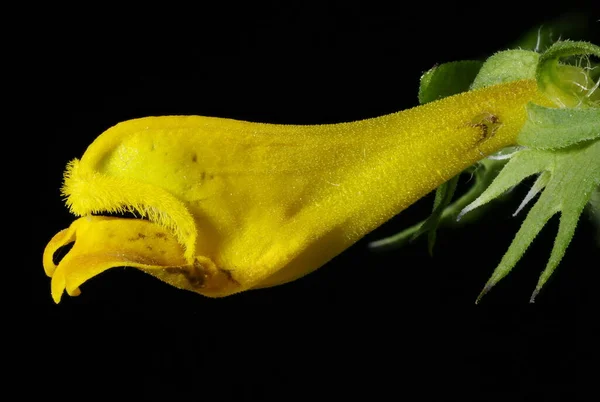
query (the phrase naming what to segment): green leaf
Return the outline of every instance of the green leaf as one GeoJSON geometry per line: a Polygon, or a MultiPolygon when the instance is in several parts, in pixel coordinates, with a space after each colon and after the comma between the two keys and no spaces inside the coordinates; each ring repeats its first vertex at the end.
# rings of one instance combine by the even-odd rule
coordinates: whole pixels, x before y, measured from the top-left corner
{"type": "Polygon", "coordinates": [[[445,63],[434,67],[423,74],[421,78],[419,92],[419,102],[422,104],[438,100],[442,98],[460,93],[468,90],[471,83],[482,65],[482,61],[474,61],[468,60],[466,61],[461,61],[445,63]]]}
{"type": "Polygon", "coordinates": [[[539,149],[554,149],[567,147],[580,142],[593,139],[600,137],[600,109],[595,108],[585,109],[563,109],[547,108],[533,104],[529,104],[527,108],[528,112],[528,118],[521,131],[518,138],[518,144],[539,149]]]}
{"type": "Polygon", "coordinates": [[[573,235],[579,218],[584,208],[600,185],[600,140],[586,142],[558,150],[549,150],[527,149],[521,151],[511,159],[487,190],[475,201],[463,210],[462,215],[488,202],[531,175],[541,174],[534,187],[534,195],[543,188],[540,198],[531,209],[505,255],[486,284],[477,301],[510,272],[548,220],[557,213],[561,213],[559,228],[548,264],[539,279],[535,290],[531,298],[532,302],[560,262],[573,235]]]}

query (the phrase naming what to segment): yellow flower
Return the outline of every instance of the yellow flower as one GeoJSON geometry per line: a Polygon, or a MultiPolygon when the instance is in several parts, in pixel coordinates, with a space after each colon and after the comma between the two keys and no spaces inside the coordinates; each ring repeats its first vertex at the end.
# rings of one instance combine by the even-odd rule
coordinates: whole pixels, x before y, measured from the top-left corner
{"type": "Polygon", "coordinates": [[[526,103],[548,104],[533,80],[523,80],[460,94],[394,114],[348,123],[306,126],[265,124],[196,116],[149,117],[123,122],[107,130],[89,146],[81,159],[72,161],[66,169],[63,190],[70,211],[81,217],[51,240],[44,251],[44,268],[52,280],[52,297],[58,304],[64,290],[75,296],[81,283],[111,267],[130,266],[138,268],[174,286],[216,298],[254,288],[273,286],[294,280],[318,268],[396,214],[483,157],[513,143],[526,119],[526,103]],[[52,259],[59,247],[75,242],[72,248],[57,266],[52,259]],[[93,215],[130,211],[147,220],[93,215]]]}

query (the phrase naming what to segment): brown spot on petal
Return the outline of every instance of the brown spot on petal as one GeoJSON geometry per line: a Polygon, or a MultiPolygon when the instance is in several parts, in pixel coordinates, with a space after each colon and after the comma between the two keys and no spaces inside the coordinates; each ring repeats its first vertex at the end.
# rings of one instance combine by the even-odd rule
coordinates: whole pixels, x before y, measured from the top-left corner
{"type": "Polygon", "coordinates": [[[203,288],[207,279],[208,275],[204,270],[202,265],[196,263],[192,266],[176,267],[165,268],[165,271],[170,274],[178,275],[182,275],[191,287],[196,289],[203,288]]]}
{"type": "Polygon", "coordinates": [[[138,233],[137,236],[138,237],[134,237],[128,238],[128,241],[135,241],[145,239],[146,237],[147,236],[142,233],[138,233]]]}
{"type": "Polygon", "coordinates": [[[477,142],[478,144],[490,138],[495,134],[497,130],[501,125],[500,119],[495,115],[489,112],[485,112],[476,116],[471,120],[470,125],[479,128],[481,131],[481,139],[477,142]]]}
{"type": "Polygon", "coordinates": [[[220,271],[226,276],[228,280],[234,283],[239,285],[239,282],[233,278],[231,271],[225,269],[219,268],[220,271]]]}

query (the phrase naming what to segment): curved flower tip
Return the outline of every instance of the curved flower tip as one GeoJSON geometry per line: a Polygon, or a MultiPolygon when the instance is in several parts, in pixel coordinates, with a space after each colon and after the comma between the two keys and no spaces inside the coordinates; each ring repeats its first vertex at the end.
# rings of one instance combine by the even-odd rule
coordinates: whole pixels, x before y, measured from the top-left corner
{"type": "Polygon", "coordinates": [[[134,266],[176,287],[216,298],[254,288],[274,286],[295,280],[321,267],[359,239],[478,160],[514,142],[526,118],[526,103],[544,100],[533,80],[524,80],[460,94],[404,111],[351,123],[305,126],[264,124],[198,116],[149,117],[123,122],[107,130],[90,145],[81,159],[68,164],[63,187],[69,209],[80,218],[50,241],[43,256],[46,273],[52,277],[52,297],[58,303],[64,290],[73,296],[82,283],[107,269],[120,266],[134,266]],[[94,216],[104,213],[132,212],[148,220],[94,216]],[[74,246],[56,266],[52,260],[56,250],[72,242],[74,246]]]}
{"type": "Polygon", "coordinates": [[[87,216],[74,221],[69,228],[60,232],[48,243],[43,256],[43,262],[46,273],[51,279],[51,292],[53,300],[58,304],[64,291],[73,297],[79,294],[79,286],[89,279],[113,267],[128,266],[140,269],[176,287],[194,291],[210,296],[234,292],[238,285],[229,275],[217,269],[210,259],[197,258],[189,264],[184,257],[183,249],[172,234],[155,224],[144,220],[97,216],[87,216]],[[71,249],[56,266],[53,260],[55,253],[62,247],[74,243],[71,249]]]}

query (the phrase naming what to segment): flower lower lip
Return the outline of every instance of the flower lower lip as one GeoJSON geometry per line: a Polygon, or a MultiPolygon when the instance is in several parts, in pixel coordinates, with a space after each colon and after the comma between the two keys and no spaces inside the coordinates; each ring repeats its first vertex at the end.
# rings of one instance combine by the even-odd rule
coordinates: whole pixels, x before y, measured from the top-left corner
{"type": "MultiPolygon", "coordinates": [[[[149,220],[147,217],[141,216],[132,211],[116,212],[112,212],[102,211],[104,212],[90,214],[91,216],[98,217],[106,217],[115,218],[130,219],[149,220]]],[[[52,255],[52,262],[54,266],[58,266],[63,258],[69,253],[73,246],[75,242],[73,241],[57,248],[52,255]]]]}
{"type": "Polygon", "coordinates": [[[73,297],[80,293],[79,286],[88,280],[111,268],[126,266],[136,268],[176,287],[214,297],[224,296],[241,291],[241,286],[229,271],[217,267],[210,258],[198,255],[190,262],[185,258],[183,246],[177,241],[175,235],[157,224],[147,220],[123,218],[111,216],[94,216],[90,215],[75,220],[70,227],[56,234],[47,245],[43,257],[44,268],[51,281],[51,291],[53,300],[58,304],[64,291],[73,297]],[[54,261],[60,252],[60,261],[54,261]],[[65,253],[67,247],[71,248],[65,253]]]}
{"type": "Polygon", "coordinates": [[[173,236],[157,225],[146,220],[101,216],[88,216],[75,220],[69,228],[57,233],[44,250],[44,267],[48,276],[52,277],[52,298],[58,303],[65,289],[71,296],[79,293],[78,287],[84,282],[110,268],[122,266],[130,266],[148,270],[172,267],[186,267],[186,263],[181,246],[173,236]],[[64,252],[69,247],[68,252],[64,252]]]}

